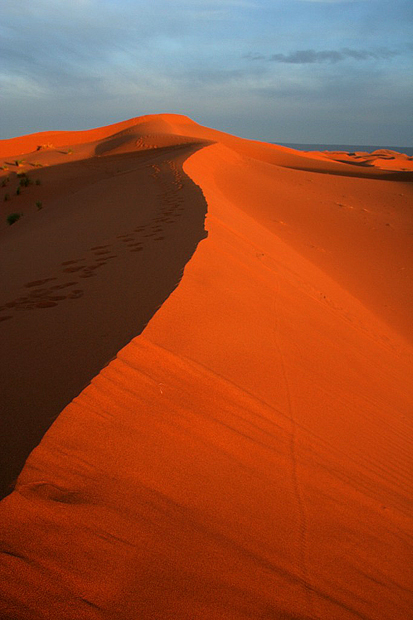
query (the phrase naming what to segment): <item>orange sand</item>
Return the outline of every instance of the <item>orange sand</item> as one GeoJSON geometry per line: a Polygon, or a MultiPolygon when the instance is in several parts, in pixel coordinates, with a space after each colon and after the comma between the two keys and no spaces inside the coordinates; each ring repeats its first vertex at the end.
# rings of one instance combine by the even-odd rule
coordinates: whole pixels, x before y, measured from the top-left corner
{"type": "Polygon", "coordinates": [[[403,620],[410,617],[412,606],[412,327],[412,172],[410,159],[398,154],[297,153],[291,149],[244,140],[205,128],[177,114],[138,118],[94,131],[41,134],[0,142],[0,166],[6,161],[9,201],[2,201],[1,264],[6,265],[0,302],[0,323],[4,371],[1,385],[6,424],[4,495],[10,492],[28,454],[34,447],[11,493],[0,504],[0,617],[15,620],[141,619],[403,620]],[[16,191],[20,170],[41,182],[16,191]],[[11,227],[4,224],[7,214],[21,211],[25,215],[11,227]]]}

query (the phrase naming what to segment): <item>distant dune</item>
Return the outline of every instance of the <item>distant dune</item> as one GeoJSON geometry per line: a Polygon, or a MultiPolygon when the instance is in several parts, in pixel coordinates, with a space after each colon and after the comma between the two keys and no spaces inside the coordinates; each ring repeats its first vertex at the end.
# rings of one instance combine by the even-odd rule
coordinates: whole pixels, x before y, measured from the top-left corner
{"type": "Polygon", "coordinates": [[[2,500],[0,504],[0,617],[9,620],[249,620],[404,620],[412,616],[412,553],[413,269],[412,158],[389,150],[372,153],[308,152],[243,139],[200,126],[185,116],[164,114],[136,118],[107,127],[77,132],[49,132],[0,141],[0,255],[3,282],[0,293],[2,446],[2,500]]]}

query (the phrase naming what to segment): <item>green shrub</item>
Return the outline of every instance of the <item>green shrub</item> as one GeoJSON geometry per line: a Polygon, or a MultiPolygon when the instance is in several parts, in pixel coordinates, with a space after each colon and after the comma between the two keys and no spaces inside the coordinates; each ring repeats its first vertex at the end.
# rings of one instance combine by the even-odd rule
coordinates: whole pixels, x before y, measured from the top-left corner
{"type": "Polygon", "coordinates": [[[21,218],[23,214],[21,213],[11,213],[13,214],[9,214],[6,219],[8,224],[11,225],[13,224],[21,218]]]}
{"type": "Polygon", "coordinates": [[[42,202],[40,201],[36,201],[36,203],[35,203],[38,210],[40,210],[42,207],[42,202]]]}
{"type": "Polygon", "coordinates": [[[40,179],[36,179],[35,183],[38,187],[39,186],[41,185],[41,181],[40,179]]]}
{"type": "Polygon", "coordinates": [[[21,191],[21,189],[19,185],[16,190],[16,195],[20,195],[21,191]]]}
{"type": "Polygon", "coordinates": [[[23,187],[28,187],[32,182],[30,178],[25,174],[20,178],[20,186],[23,187]]]}
{"type": "Polygon", "coordinates": [[[8,193],[6,193],[4,197],[4,201],[9,201],[10,199],[10,194],[8,193]]]}

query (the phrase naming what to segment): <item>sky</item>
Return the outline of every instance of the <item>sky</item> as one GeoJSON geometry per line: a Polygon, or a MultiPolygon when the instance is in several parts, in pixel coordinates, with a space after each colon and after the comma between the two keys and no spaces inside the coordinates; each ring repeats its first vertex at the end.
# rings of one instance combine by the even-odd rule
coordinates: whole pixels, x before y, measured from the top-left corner
{"type": "Polygon", "coordinates": [[[185,114],[199,123],[243,137],[274,142],[413,146],[413,0],[144,0],[0,0],[0,139],[47,130],[87,129],[117,122],[141,115],[167,112],[185,114]]]}

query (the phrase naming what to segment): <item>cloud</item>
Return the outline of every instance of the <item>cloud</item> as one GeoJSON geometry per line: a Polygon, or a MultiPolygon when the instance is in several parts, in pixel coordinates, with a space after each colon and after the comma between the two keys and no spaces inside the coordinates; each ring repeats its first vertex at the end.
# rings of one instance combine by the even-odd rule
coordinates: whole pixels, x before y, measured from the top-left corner
{"type": "Polygon", "coordinates": [[[384,48],[373,50],[359,50],[347,48],[343,48],[339,50],[324,50],[318,51],[311,49],[294,51],[287,54],[279,53],[266,56],[258,53],[250,52],[242,57],[252,60],[268,60],[274,62],[299,65],[304,64],[335,63],[350,59],[358,61],[363,61],[384,59],[387,60],[399,55],[400,52],[395,51],[384,48]]]}

